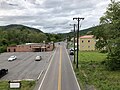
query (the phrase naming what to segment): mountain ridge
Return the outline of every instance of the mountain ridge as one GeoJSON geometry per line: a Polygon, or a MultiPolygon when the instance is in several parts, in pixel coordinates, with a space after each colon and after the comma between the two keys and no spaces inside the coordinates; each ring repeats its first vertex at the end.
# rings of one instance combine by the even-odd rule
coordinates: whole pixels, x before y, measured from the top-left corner
{"type": "Polygon", "coordinates": [[[22,30],[26,29],[27,30],[34,31],[42,33],[45,33],[43,32],[39,29],[38,29],[31,27],[20,24],[11,24],[4,26],[0,26],[0,30],[14,30],[12,29],[18,30],[16,29],[22,30]]]}

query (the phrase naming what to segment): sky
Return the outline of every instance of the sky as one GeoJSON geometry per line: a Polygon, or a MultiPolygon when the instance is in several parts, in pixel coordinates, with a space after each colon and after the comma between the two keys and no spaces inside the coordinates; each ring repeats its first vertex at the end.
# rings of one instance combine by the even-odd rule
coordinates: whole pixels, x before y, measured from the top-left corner
{"type": "Polygon", "coordinates": [[[69,32],[74,28],[69,24],[77,24],[77,20],[74,20],[72,19],[76,17],[85,18],[84,20],[80,21],[81,26],[80,30],[81,30],[94,26],[99,25],[99,18],[104,15],[105,12],[107,7],[110,2],[110,0],[0,0],[0,26],[3,26],[11,24],[20,24],[39,29],[44,32],[47,33],[64,33],[69,32]]]}

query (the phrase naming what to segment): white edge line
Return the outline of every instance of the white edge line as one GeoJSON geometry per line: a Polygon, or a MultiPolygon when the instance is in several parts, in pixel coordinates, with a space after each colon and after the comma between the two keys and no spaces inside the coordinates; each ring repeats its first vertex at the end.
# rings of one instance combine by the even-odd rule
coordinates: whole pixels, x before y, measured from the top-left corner
{"type": "Polygon", "coordinates": [[[39,90],[41,89],[43,83],[48,71],[52,62],[54,56],[56,52],[57,51],[55,51],[52,57],[48,67],[42,80],[40,85],[38,89],[39,90]]]}
{"type": "Polygon", "coordinates": [[[67,55],[69,59],[70,64],[74,75],[76,82],[78,86],[79,90],[81,90],[80,87],[79,83],[78,82],[73,68],[72,64],[70,60],[70,58],[68,54],[67,49],[65,47],[64,45],[64,47],[66,50],[67,55]]]}
{"type": "Polygon", "coordinates": [[[43,72],[43,70],[42,70],[39,75],[37,79],[38,80],[39,80],[43,72]]]}
{"type": "Polygon", "coordinates": [[[14,82],[15,81],[24,81],[22,80],[30,81],[34,81],[34,79],[23,79],[19,80],[10,80],[14,82]]]}

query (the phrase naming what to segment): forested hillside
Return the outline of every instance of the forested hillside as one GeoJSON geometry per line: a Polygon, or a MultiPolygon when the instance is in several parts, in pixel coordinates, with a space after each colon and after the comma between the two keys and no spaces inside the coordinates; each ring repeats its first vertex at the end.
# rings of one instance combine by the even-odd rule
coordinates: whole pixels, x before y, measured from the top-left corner
{"type": "MultiPolygon", "coordinates": [[[[80,30],[79,33],[80,36],[86,35],[93,34],[93,30],[94,31],[101,27],[101,25],[96,26],[92,27],[91,27],[87,29],[80,30]]],[[[62,38],[68,38],[69,41],[74,35],[74,33],[72,32],[68,32],[70,33],[66,33],[60,34],[62,38]]],[[[77,33],[76,34],[77,36],[77,33]]]]}
{"type": "Polygon", "coordinates": [[[31,28],[26,26],[20,25],[9,25],[7,26],[1,26],[0,29],[0,52],[2,52],[6,51],[6,47],[12,45],[22,44],[30,42],[28,43],[39,43],[45,41],[47,41],[47,37],[43,32],[38,29],[31,28]]]}

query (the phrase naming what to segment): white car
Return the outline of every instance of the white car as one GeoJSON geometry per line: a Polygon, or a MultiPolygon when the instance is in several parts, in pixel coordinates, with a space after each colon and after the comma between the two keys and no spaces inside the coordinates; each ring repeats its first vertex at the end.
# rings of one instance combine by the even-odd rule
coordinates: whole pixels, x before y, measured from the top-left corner
{"type": "Polygon", "coordinates": [[[68,50],[73,51],[74,51],[74,48],[71,48],[68,50]]]}
{"type": "Polygon", "coordinates": [[[43,58],[41,56],[36,56],[35,61],[39,61],[43,58]]]}
{"type": "Polygon", "coordinates": [[[77,51],[77,48],[75,48],[75,51],[77,51]]]}
{"type": "MultiPolygon", "coordinates": [[[[74,48],[70,48],[70,51],[74,51],[74,48]]],[[[77,51],[77,48],[75,48],[75,51],[77,51]]]]}
{"type": "Polygon", "coordinates": [[[14,55],[15,56],[10,56],[8,59],[8,61],[12,61],[18,58],[14,55]]]}

